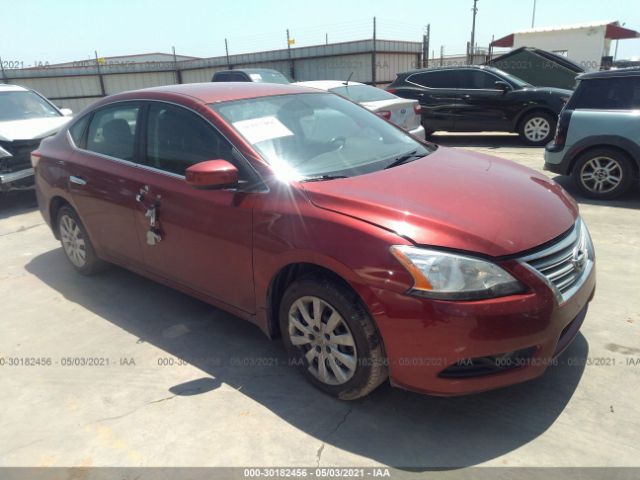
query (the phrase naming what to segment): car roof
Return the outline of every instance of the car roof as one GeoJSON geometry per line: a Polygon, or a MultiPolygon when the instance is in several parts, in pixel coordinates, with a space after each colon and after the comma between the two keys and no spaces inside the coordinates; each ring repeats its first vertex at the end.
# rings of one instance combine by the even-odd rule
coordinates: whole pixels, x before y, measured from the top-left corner
{"type": "Polygon", "coordinates": [[[628,68],[624,68],[611,70],[592,72],[587,73],[580,75],[575,79],[579,80],[586,80],[604,78],[623,77],[640,76],[640,67],[630,67],[628,68]]]}
{"type": "Polygon", "coordinates": [[[108,98],[128,97],[134,97],[137,92],[166,94],[176,94],[191,97],[206,103],[213,103],[236,100],[279,95],[307,93],[319,93],[317,89],[289,84],[250,82],[208,82],[204,83],[181,84],[160,86],[125,92],[108,98]]]}
{"type": "Polygon", "coordinates": [[[406,75],[426,72],[445,71],[466,70],[470,69],[483,70],[496,71],[500,71],[499,69],[491,66],[481,65],[465,65],[461,66],[445,66],[433,67],[418,69],[411,70],[403,72],[398,75],[406,75]]]}
{"type": "Polygon", "coordinates": [[[27,88],[17,85],[0,83],[0,91],[30,91],[27,88]]]}
{"type": "Polygon", "coordinates": [[[324,90],[328,90],[333,88],[340,87],[358,85],[366,85],[362,83],[349,81],[347,84],[345,80],[317,80],[315,81],[310,81],[296,82],[295,85],[314,88],[324,90]]]}

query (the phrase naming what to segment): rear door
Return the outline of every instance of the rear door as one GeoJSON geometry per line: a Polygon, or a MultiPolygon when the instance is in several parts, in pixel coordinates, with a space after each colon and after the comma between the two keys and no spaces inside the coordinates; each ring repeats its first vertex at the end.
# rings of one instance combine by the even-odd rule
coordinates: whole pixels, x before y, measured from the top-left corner
{"type": "Polygon", "coordinates": [[[75,136],[76,147],[67,168],[69,174],[68,183],[71,196],[81,218],[96,248],[116,260],[137,265],[141,264],[141,249],[135,229],[135,219],[134,214],[136,207],[137,179],[140,173],[134,162],[139,141],[141,104],[134,102],[123,102],[96,110],[88,120],[88,125],[84,128],[81,120],[70,129],[75,136]],[[81,126],[83,131],[79,132],[75,125],[81,126]]]}
{"type": "Polygon", "coordinates": [[[185,169],[194,164],[213,159],[225,159],[237,165],[242,176],[247,167],[226,139],[203,117],[191,110],[177,105],[160,102],[147,102],[145,109],[145,126],[143,151],[144,181],[136,186],[144,192],[136,212],[136,229],[141,240],[144,260],[148,270],[188,288],[250,313],[255,311],[252,263],[252,218],[254,194],[228,190],[201,190],[190,187],[184,179],[185,169]],[[149,213],[155,205],[159,242],[148,243],[147,238],[151,229],[149,213]]]}
{"type": "Polygon", "coordinates": [[[423,88],[420,92],[415,94],[416,98],[422,107],[422,118],[425,129],[432,130],[453,130],[456,113],[456,108],[460,101],[460,95],[457,86],[456,70],[435,70],[415,73],[409,76],[406,81],[423,88]]]}

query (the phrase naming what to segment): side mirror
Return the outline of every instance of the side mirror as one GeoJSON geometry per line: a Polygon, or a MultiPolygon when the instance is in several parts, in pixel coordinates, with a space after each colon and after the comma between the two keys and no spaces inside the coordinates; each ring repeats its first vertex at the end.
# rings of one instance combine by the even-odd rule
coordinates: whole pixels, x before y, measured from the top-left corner
{"type": "Polygon", "coordinates": [[[202,162],[191,166],[186,169],[185,176],[186,181],[191,187],[202,189],[218,189],[236,187],[239,179],[239,173],[236,167],[227,161],[219,159],[202,162]]]}
{"type": "Polygon", "coordinates": [[[73,112],[71,109],[67,108],[60,108],[60,112],[66,117],[71,117],[73,116],[73,112]]]}
{"type": "Polygon", "coordinates": [[[506,82],[502,81],[497,81],[493,84],[495,85],[496,89],[501,90],[504,92],[506,92],[510,90],[511,89],[510,85],[506,82]]]}

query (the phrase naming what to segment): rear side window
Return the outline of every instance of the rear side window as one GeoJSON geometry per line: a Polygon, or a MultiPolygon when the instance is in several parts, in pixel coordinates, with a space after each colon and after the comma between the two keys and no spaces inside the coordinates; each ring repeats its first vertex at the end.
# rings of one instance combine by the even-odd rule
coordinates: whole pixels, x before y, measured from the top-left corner
{"type": "Polygon", "coordinates": [[[89,126],[87,138],[87,149],[94,152],[129,161],[134,160],[136,132],[138,122],[139,106],[119,106],[115,107],[108,107],[95,112],[89,126]]]}
{"type": "Polygon", "coordinates": [[[81,148],[85,148],[86,146],[85,138],[84,134],[90,117],[90,115],[86,115],[77,121],[69,128],[69,132],[74,143],[77,147],[81,148]]]}
{"type": "Polygon", "coordinates": [[[424,72],[413,74],[406,81],[430,88],[459,88],[455,71],[435,71],[431,72],[424,72]]]}
{"type": "Polygon", "coordinates": [[[633,77],[605,78],[581,81],[577,89],[574,93],[567,107],[571,109],[608,109],[617,110],[640,109],[640,76],[633,77]]]}
{"type": "Polygon", "coordinates": [[[147,142],[146,163],[155,168],[168,172],[184,176],[186,168],[194,164],[209,160],[222,159],[233,162],[232,147],[219,133],[204,120],[195,114],[183,108],[161,104],[155,104],[150,106],[148,113],[147,130],[147,142]]]}

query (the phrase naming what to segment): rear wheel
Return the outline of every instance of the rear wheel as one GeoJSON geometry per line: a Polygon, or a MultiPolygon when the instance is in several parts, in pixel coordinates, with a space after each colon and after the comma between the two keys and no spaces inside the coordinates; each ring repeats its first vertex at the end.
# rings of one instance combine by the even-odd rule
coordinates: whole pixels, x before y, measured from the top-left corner
{"type": "Polygon", "coordinates": [[[290,358],[300,369],[310,382],[323,391],[344,400],[350,400],[365,396],[381,384],[387,377],[382,344],[372,320],[355,294],[347,288],[331,280],[315,276],[302,278],[290,285],[283,296],[280,309],[280,326],[284,343],[290,358]]]}
{"type": "Polygon", "coordinates": [[[523,141],[529,145],[536,146],[541,146],[545,145],[551,141],[554,135],[557,121],[555,117],[548,113],[544,112],[532,112],[523,118],[520,124],[519,133],[523,141]]]}
{"type": "Polygon", "coordinates": [[[63,206],[59,211],[57,217],[57,227],[63,249],[67,258],[76,271],[84,275],[91,275],[104,269],[107,264],[98,258],[86,232],[86,231],[76,212],[70,206],[63,206]]]}
{"type": "Polygon", "coordinates": [[[634,174],[631,161],[623,152],[609,148],[598,148],[584,153],[578,159],[571,172],[574,183],[583,195],[597,199],[611,199],[622,195],[632,186],[634,174]]]}

